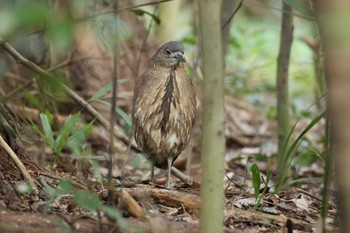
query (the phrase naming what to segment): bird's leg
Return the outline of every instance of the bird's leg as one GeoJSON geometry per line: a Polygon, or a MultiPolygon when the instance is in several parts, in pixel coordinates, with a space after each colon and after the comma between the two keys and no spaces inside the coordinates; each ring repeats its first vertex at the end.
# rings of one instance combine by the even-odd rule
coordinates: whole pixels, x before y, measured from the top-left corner
{"type": "Polygon", "coordinates": [[[155,167],[153,162],[152,161],[151,170],[151,183],[154,183],[155,182],[154,175],[154,167],[155,167]]]}
{"type": "Polygon", "coordinates": [[[167,161],[168,163],[168,176],[166,186],[167,189],[171,189],[171,168],[173,160],[173,157],[169,157],[167,161]]]}

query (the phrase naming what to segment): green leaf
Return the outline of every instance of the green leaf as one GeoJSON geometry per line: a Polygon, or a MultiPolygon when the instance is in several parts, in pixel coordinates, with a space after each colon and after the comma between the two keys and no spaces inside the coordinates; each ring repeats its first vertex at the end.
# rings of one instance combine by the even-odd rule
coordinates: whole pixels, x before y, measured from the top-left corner
{"type": "Polygon", "coordinates": [[[55,49],[55,52],[62,53],[66,52],[70,47],[70,46],[73,42],[73,34],[74,24],[73,20],[68,17],[62,17],[62,15],[53,14],[53,16],[49,22],[47,23],[49,23],[48,28],[49,26],[48,35],[52,42],[52,45],[54,45],[53,49],[55,49]]]}
{"type": "MultiPolygon", "coordinates": [[[[55,77],[54,78],[40,75],[38,80],[38,84],[42,89],[43,87],[43,92],[44,96],[50,95],[46,98],[52,98],[53,95],[55,97],[53,98],[61,99],[66,95],[63,87],[62,78],[62,74],[61,74],[57,71],[51,74],[55,77]]],[[[43,103],[45,102],[44,100],[43,103]]]]}
{"type": "MultiPolygon", "coordinates": [[[[105,96],[108,92],[112,90],[113,84],[114,83],[108,83],[95,93],[96,94],[92,96],[89,100],[89,102],[94,101],[100,100],[103,96],[105,96]]],[[[122,79],[118,79],[118,80],[117,84],[119,85],[124,83],[130,80],[128,79],[130,78],[124,78],[122,79]]]]}
{"type": "Polygon", "coordinates": [[[67,142],[70,135],[76,130],[75,125],[77,122],[81,120],[80,116],[78,115],[70,115],[66,120],[64,124],[59,131],[56,141],[55,151],[57,154],[58,155],[60,154],[63,148],[63,147],[67,142]]]}
{"type": "Polygon", "coordinates": [[[309,178],[302,178],[293,180],[286,182],[285,183],[281,188],[282,189],[289,187],[293,185],[295,185],[299,183],[308,182],[312,181],[315,182],[322,182],[322,178],[320,177],[311,177],[309,178]]]}
{"type": "Polygon", "coordinates": [[[95,193],[88,190],[79,190],[75,193],[74,198],[74,202],[79,206],[82,208],[86,209],[88,211],[95,211],[101,208],[102,205],[99,198],[95,193]]]}
{"type": "Polygon", "coordinates": [[[55,143],[54,141],[53,132],[51,126],[47,117],[45,114],[41,113],[40,116],[41,123],[43,127],[45,135],[45,140],[47,144],[51,147],[53,147],[55,143]]]}
{"type": "Polygon", "coordinates": [[[95,177],[98,182],[102,183],[103,179],[101,172],[101,167],[99,163],[97,161],[90,159],[90,162],[92,166],[92,171],[93,177],[95,177]]]}
{"type": "Polygon", "coordinates": [[[43,23],[47,20],[50,15],[50,9],[46,6],[48,5],[42,4],[33,3],[31,4],[19,4],[12,8],[20,25],[26,25],[28,26],[39,25],[43,23]]]}
{"type": "Polygon", "coordinates": [[[316,151],[311,148],[308,148],[310,149],[301,152],[298,156],[295,161],[295,165],[296,164],[302,167],[307,167],[311,165],[313,163],[318,160],[323,160],[322,156],[316,151]]]}
{"type": "MultiPolygon", "coordinates": [[[[117,107],[116,110],[116,111],[121,118],[125,121],[129,128],[131,128],[132,124],[132,121],[128,114],[126,113],[121,109],[117,107]]],[[[100,102],[111,108],[111,103],[108,102],[103,100],[97,100],[100,102]]]]}
{"type": "Polygon", "coordinates": [[[92,132],[93,127],[92,126],[92,121],[91,123],[85,126],[80,128],[73,132],[71,136],[68,138],[67,147],[69,147],[72,151],[75,154],[73,155],[81,156],[83,148],[83,146],[85,143],[87,139],[87,135],[92,132]]]}
{"type": "Polygon", "coordinates": [[[123,218],[119,210],[115,208],[109,206],[103,205],[102,208],[103,212],[104,210],[105,212],[109,217],[113,218],[118,221],[121,220],[123,220],[123,218]]]}
{"type": "MultiPolygon", "coordinates": [[[[300,141],[307,132],[316,124],[325,116],[326,112],[324,111],[313,119],[307,126],[300,134],[290,147],[288,150],[287,155],[288,159],[289,158],[293,150],[296,148],[300,141]]],[[[290,137],[289,135],[288,140],[290,137]]],[[[293,128],[292,131],[294,128],[293,126],[293,128]]]]}
{"type": "MultiPolygon", "coordinates": [[[[0,32],[1,36],[5,38],[9,38],[21,32],[37,30],[38,28],[42,28],[44,23],[47,22],[50,10],[47,5],[33,2],[30,4],[23,3],[23,1],[19,2],[18,1],[15,3],[5,4],[8,6],[0,6],[0,20],[1,18],[0,32]]],[[[15,2],[13,1],[0,1],[1,3],[4,2],[15,2]]]]}
{"type": "Polygon", "coordinates": [[[251,171],[253,178],[253,183],[254,187],[255,197],[257,199],[260,193],[260,183],[261,185],[260,176],[260,171],[258,166],[255,163],[251,165],[249,169],[251,171]]]}
{"type": "MultiPolygon", "coordinates": [[[[120,228],[121,229],[126,229],[127,226],[125,220],[122,215],[119,209],[114,208],[106,205],[102,205],[102,209],[106,214],[108,216],[111,218],[116,220],[117,224],[120,228]]],[[[144,232],[142,231],[131,231],[134,232],[144,232]]],[[[130,229],[130,226],[129,227],[130,229]]]]}
{"type": "Polygon", "coordinates": [[[106,85],[96,92],[95,95],[92,96],[89,100],[89,102],[96,100],[98,100],[111,90],[113,85],[111,84],[113,83],[110,83],[106,85]]]}
{"type": "Polygon", "coordinates": [[[74,189],[73,188],[72,181],[68,179],[62,179],[59,184],[61,189],[62,194],[69,194],[73,193],[74,189]]]}
{"type": "Polygon", "coordinates": [[[35,107],[35,108],[40,109],[40,105],[41,106],[43,101],[41,101],[43,100],[32,94],[32,93],[28,91],[28,92],[25,93],[25,97],[26,101],[27,101],[35,107]]]}
{"type": "Polygon", "coordinates": [[[256,211],[258,207],[259,207],[264,194],[265,194],[268,188],[268,185],[270,181],[271,175],[271,171],[269,163],[267,163],[267,167],[266,176],[265,186],[262,191],[260,190],[259,189],[259,194],[257,200],[256,198],[256,203],[254,207],[254,211],[256,211]]]}
{"type": "Polygon", "coordinates": [[[52,202],[53,201],[59,196],[61,196],[67,194],[72,194],[74,191],[72,183],[72,181],[68,179],[62,179],[60,182],[58,187],[56,188],[54,188],[46,184],[43,188],[44,193],[48,196],[49,199],[48,202],[52,202]]]}
{"type": "Polygon", "coordinates": [[[32,128],[39,136],[40,137],[44,139],[45,136],[44,135],[38,127],[33,121],[30,117],[27,122],[30,126],[31,125],[32,128]]]}
{"type": "Polygon", "coordinates": [[[290,140],[291,136],[295,129],[297,124],[301,119],[301,117],[298,118],[298,119],[293,126],[289,133],[284,145],[283,153],[278,165],[277,172],[279,175],[279,181],[275,190],[276,194],[284,184],[284,182],[286,182],[287,177],[286,173],[287,169],[286,168],[290,165],[292,152],[299,146],[300,142],[306,133],[324,117],[325,117],[326,112],[324,110],[323,112],[314,118],[299,135],[293,143],[288,147],[290,140]]]}
{"type": "Polygon", "coordinates": [[[136,10],[131,10],[131,13],[132,11],[135,15],[140,16],[142,16],[147,12],[141,9],[134,9],[136,10]]]}

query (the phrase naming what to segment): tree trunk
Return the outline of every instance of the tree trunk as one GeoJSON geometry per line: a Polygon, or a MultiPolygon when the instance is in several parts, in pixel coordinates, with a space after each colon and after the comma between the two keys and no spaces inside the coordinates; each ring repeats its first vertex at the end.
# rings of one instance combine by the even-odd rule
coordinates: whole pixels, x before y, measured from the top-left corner
{"type": "Polygon", "coordinates": [[[281,30],[281,35],[279,53],[278,57],[277,72],[277,123],[278,149],[277,154],[279,158],[278,171],[278,177],[280,181],[286,176],[285,170],[287,162],[287,159],[283,150],[284,150],[285,143],[290,129],[289,114],[288,82],[288,73],[290,57],[291,49],[293,38],[293,24],[292,7],[283,1],[283,10],[281,30]]]}
{"type": "Polygon", "coordinates": [[[320,0],[314,2],[322,40],[325,52],[325,71],[328,88],[328,113],[330,121],[331,141],[332,150],[331,155],[334,160],[336,180],[338,184],[340,201],[338,206],[341,210],[342,232],[350,232],[350,199],[350,168],[350,123],[349,125],[350,114],[350,29],[348,25],[349,20],[350,4],[349,0],[336,0],[332,1],[320,0]]]}
{"type": "Polygon", "coordinates": [[[223,70],[222,47],[222,41],[220,29],[220,16],[221,0],[199,0],[201,48],[203,60],[202,66],[204,79],[203,84],[203,113],[202,117],[203,121],[202,138],[202,156],[201,207],[201,233],[223,232],[223,227],[224,190],[223,187],[224,165],[225,144],[224,131],[224,87],[223,70]]]}
{"type": "Polygon", "coordinates": [[[159,17],[161,21],[159,25],[156,28],[156,36],[155,36],[157,40],[158,41],[162,43],[169,41],[175,40],[176,31],[177,25],[177,17],[178,11],[181,5],[182,0],[175,0],[177,1],[173,1],[160,4],[158,12],[159,12],[159,17]]]}

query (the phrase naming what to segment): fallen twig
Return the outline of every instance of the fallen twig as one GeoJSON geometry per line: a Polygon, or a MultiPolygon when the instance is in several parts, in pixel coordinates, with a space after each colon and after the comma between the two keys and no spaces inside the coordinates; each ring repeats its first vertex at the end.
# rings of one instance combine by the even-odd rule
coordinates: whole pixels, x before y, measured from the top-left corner
{"type": "Polygon", "coordinates": [[[20,172],[28,183],[29,183],[34,193],[38,193],[38,191],[33,179],[31,177],[24,165],[15,153],[3,138],[0,134],[0,143],[1,145],[11,157],[15,163],[20,172]]]}
{"type": "MultiPolygon", "coordinates": [[[[40,172],[40,174],[39,175],[51,178],[51,179],[60,180],[60,181],[64,179],[62,177],[58,177],[48,173],[40,172]]],[[[75,181],[71,179],[72,185],[82,189],[86,189],[88,188],[87,185],[81,183],[75,182],[75,181]]]]}
{"type": "Polygon", "coordinates": [[[129,192],[123,188],[121,189],[122,201],[123,202],[122,204],[124,208],[128,210],[128,212],[129,212],[136,217],[143,218],[147,218],[147,216],[144,210],[129,193],[129,192]]]}
{"type": "Polygon", "coordinates": [[[99,195],[100,196],[104,198],[110,198],[116,201],[115,205],[116,204],[120,204],[120,206],[124,208],[124,209],[135,217],[142,218],[148,218],[147,214],[130,193],[130,189],[120,188],[118,189],[105,189],[100,192],[99,195]]]}
{"type": "Polygon", "coordinates": [[[192,187],[196,188],[200,187],[200,184],[191,177],[186,175],[179,170],[173,166],[171,168],[171,173],[176,177],[179,179],[192,187]]]}
{"type": "Polygon", "coordinates": [[[172,207],[184,207],[189,213],[199,217],[200,197],[196,195],[178,191],[164,189],[154,188],[148,186],[142,185],[137,185],[137,187],[129,188],[125,188],[133,197],[141,203],[144,203],[146,207],[150,203],[150,199],[154,199],[157,203],[172,207]]]}

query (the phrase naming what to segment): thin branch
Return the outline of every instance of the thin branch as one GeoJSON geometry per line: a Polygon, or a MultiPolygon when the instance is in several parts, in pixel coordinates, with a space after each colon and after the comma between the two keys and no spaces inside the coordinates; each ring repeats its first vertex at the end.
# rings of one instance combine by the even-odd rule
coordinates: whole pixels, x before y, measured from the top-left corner
{"type": "MultiPolygon", "coordinates": [[[[117,97],[116,99],[117,93],[118,71],[118,41],[116,41],[113,45],[113,71],[112,78],[113,76],[112,87],[112,91],[111,106],[110,117],[109,140],[108,153],[109,157],[108,166],[108,188],[111,189],[112,181],[113,157],[114,159],[114,137],[113,139],[114,131],[114,126],[116,119],[116,111],[117,103],[116,105],[117,97]]],[[[110,205],[113,205],[113,199],[111,195],[111,190],[109,190],[108,201],[110,205]]],[[[118,8],[118,1],[114,4],[114,8],[118,8]]],[[[115,20],[119,20],[116,12],[115,15],[115,20]]]]}
{"type": "MultiPolygon", "coordinates": [[[[171,173],[176,177],[187,184],[191,186],[193,185],[194,181],[192,177],[186,175],[179,170],[173,166],[171,168],[171,173]]],[[[197,183],[196,185],[198,185],[197,183]]]]}
{"type": "MultiPolygon", "coordinates": [[[[141,56],[149,36],[150,32],[154,19],[154,17],[151,17],[151,18],[148,29],[147,34],[144,40],[143,41],[140,51],[139,56],[137,63],[136,76],[138,76],[140,66],[141,62],[141,56]]],[[[158,8],[158,6],[156,6],[154,10],[152,15],[154,15],[156,11],[158,8]]]]}
{"type": "Polygon", "coordinates": [[[221,30],[223,30],[230,22],[233,18],[234,16],[238,11],[241,7],[243,3],[244,0],[241,0],[239,4],[235,10],[233,12],[227,21],[221,26],[221,30]]]}
{"type": "MultiPolygon", "coordinates": [[[[39,176],[43,176],[53,179],[61,181],[65,179],[64,178],[52,175],[53,174],[42,172],[41,173],[40,171],[39,176]]],[[[84,185],[80,180],[81,183],[79,183],[73,180],[71,180],[73,186],[76,186],[77,188],[84,189],[88,189],[88,187],[85,183],[84,185]]]]}
{"type": "Polygon", "coordinates": [[[33,179],[31,177],[29,173],[22,162],[11,148],[3,138],[0,134],[0,143],[1,145],[11,157],[15,163],[20,172],[31,187],[35,194],[38,190],[37,189],[33,179]]]}

